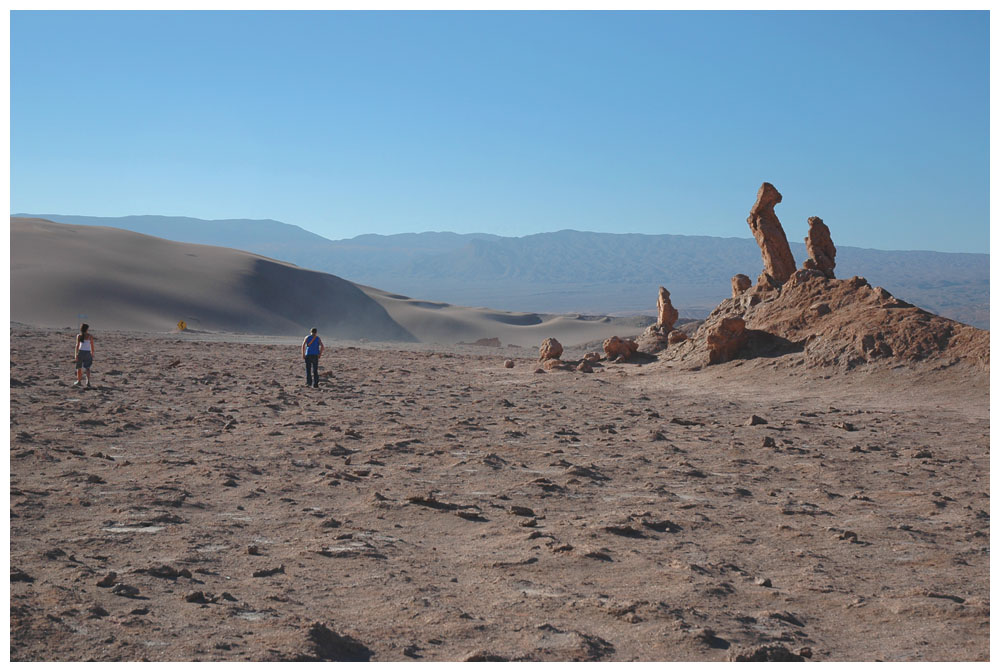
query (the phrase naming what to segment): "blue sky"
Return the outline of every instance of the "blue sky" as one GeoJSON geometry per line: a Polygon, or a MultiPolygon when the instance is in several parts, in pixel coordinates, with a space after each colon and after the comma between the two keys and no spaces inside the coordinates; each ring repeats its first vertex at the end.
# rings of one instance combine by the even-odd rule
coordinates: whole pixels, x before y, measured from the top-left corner
{"type": "Polygon", "coordinates": [[[95,215],[161,214],[213,218],[273,218],[331,237],[433,230],[521,235],[563,229],[749,237],[746,217],[762,180],[772,182],[785,197],[777,212],[791,241],[804,238],[809,216],[821,216],[831,228],[836,244],[877,248],[985,252],[989,242],[989,13],[982,12],[20,12],[11,15],[11,212],[95,215]]]}

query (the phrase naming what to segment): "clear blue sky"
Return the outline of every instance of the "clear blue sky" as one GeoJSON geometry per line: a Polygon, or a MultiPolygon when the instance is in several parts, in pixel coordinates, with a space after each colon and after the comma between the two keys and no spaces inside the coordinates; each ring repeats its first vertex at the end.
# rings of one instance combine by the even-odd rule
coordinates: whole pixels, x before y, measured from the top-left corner
{"type": "Polygon", "coordinates": [[[20,12],[11,16],[11,211],[107,216],[161,214],[210,218],[274,218],[332,238],[431,230],[519,235],[563,229],[749,237],[745,220],[761,181],[771,181],[785,196],[777,211],[791,240],[802,240],[809,215],[824,217],[838,244],[878,248],[989,251],[989,18],[987,12],[468,12],[20,12]]]}

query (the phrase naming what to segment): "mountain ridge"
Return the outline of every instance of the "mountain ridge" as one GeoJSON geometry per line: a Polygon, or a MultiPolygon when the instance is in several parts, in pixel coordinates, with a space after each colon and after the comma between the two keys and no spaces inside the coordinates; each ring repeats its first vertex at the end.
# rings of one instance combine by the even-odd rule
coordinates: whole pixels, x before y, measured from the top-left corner
{"type": "MultiPolygon", "coordinates": [[[[631,233],[612,234],[564,229],[518,237],[433,231],[401,234],[365,234],[335,241],[276,220],[202,220],[194,218],[151,216],[109,218],[62,215],[31,215],[71,224],[113,226],[175,240],[243,249],[389,291],[438,301],[520,311],[616,314],[653,311],[657,285],[667,286],[683,317],[703,317],[728,294],[731,273],[742,272],[755,278],[761,267],[760,251],[753,238],[631,233]]],[[[989,254],[882,249],[838,246],[837,277],[863,276],[899,297],[941,315],[984,328],[989,327],[989,254]]],[[[804,244],[792,242],[791,251],[800,263],[806,256],[804,244]]],[[[797,239],[798,228],[786,226],[790,239],[797,239]]]]}

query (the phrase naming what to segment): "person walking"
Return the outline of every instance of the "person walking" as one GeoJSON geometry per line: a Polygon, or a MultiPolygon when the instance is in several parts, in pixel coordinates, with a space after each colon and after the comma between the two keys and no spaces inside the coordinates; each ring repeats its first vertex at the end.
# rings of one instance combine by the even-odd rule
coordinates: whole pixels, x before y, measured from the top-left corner
{"type": "Polygon", "coordinates": [[[94,346],[94,341],[93,337],[89,332],[89,324],[83,323],[80,327],[80,333],[76,335],[74,357],[77,379],[73,386],[77,387],[81,386],[83,378],[83,374],[86,373],[86,387],[91,388],[90,377],[90,370],[93,362],[94,346]]]}
{"type": "Polygon", "coordinates": [[[317,328],[312,328],[309,335],[305,337],[301,349],[306,368],[306,385],[314,388],[318,388],[319,375],[318,372],[318,361],[324,350],[324,346],[317,332],[317,328]]]}

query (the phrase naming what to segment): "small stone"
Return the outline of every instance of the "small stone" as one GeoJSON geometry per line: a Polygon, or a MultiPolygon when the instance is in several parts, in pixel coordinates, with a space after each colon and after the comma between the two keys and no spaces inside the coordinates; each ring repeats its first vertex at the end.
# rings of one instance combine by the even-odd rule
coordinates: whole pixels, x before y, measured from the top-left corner
{"type": "Polygon", "coordinates": [[[745,426],[752,426],[764,424],[768,424],[768,421],[756,415],[751,415],[745,424],[745,426]]]}
{"type": "Polygon", "coordinates": [[[759,577],[755,579],[756,585],[763,587],[768,587],[768,588],[772,587],[772,581],[768,578],[759,577]]]}
{"type": "Polygon", "coordinates": [[[92,618],[102,618],[109,615],[109,612],[100,605],[96,604],[87,609],[92,618]]]}
{"type": "Polygon", "coordinates": [[[255,545],[249,545],[246,551],[248,555],[258,556],[262,554],[261,553],[259,547],[255,545]]]}
{"type": "Polygon", "coordinates": [[[185,601],[189,603],[198,603],[202,604],[210,602],[202,591],[192,591],[185,596],[185,601]]]}
{"type": "Polygon", "coordinates": [[[765,436],[762,441],[762,447],[769,448],[777,447],[774,438],[770,436],[765,436]]]}
{"type": "Polygon", "coordinates": [[[139,589],[130,585],[122,583],[118,583],[112,588],[112,593],[126,597],[132,598],[137,597],[140,593],[139,589]]]}
{"type": "Polygon", "coordinates": [[[113,571],[111,571],[103,577],[103,578],[95,584],[99,587],[105,587],[103,588],[112,587],[116,583],[118,575],[113,571]]]}
{"type": "Polygon", "coordinates": [[[33,583],[35,579],[22,570],[12,568],[10,574],[10,583],[18,582],[33,583]]]}
{"type": "Polygon", "coordinates": [[[514,364],[513,360],[504,360],[504,367],[510,369],[510,368],[514,368],[514,364]]]}

